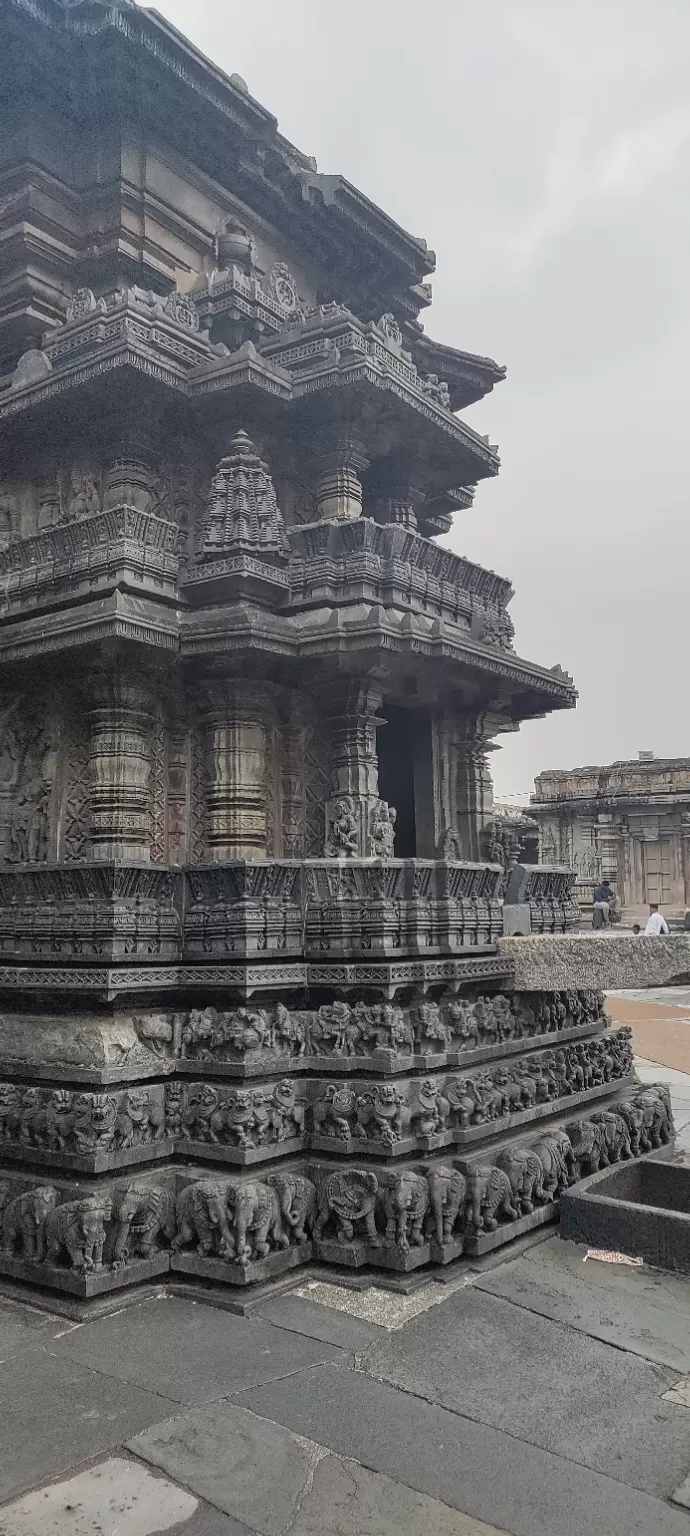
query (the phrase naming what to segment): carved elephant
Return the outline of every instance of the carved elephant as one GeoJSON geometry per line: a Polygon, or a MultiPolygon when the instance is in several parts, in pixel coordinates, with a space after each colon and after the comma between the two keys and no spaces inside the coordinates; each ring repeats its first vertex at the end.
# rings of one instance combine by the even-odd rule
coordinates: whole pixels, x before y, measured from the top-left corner
{"type": "Polygon", "coordinates": [[[541,1162],[536,1152],[530,1148],[522,1147],[509,1147],[497,1156],[496,1163],[507,1175],[510,1185],[514,1204],[518,1206],[524,1214],[530,1214],[534,1209],[535,1203],[543,1203],[547,1198],[544,1189],[544,1173],[541,1162]]]}
{"type": "Polygon", "coordinates": [[[58,1205],[48,1213],[45,1223],[46,1263],[57,1264],[65,1250],[72,1268],[82,1272],[97,1270],[102,1267],[106,1225],[111,1218],[112,1210],[112,1199],[109,1192],[58,1205]]]}
{"type": "Polygon", "coordinates": [[[657,1148],[669,1142],[673,1133],[673,1124],[670,1111],[670,1101],[659,1091],[659,1087],[656,1085],[648,1090],[635,1096],[634,1103],[642,1112],[643,1119],[640,1142],[642,1150],[657,1148]]]}
{"type": "Polygon", "coordinates": [[[21,1256],[28,1262],[43,1263],[45,1256],[45,1224],[47,1216],[55,1208],[57,1201],[57,1191],[51,1186],[38,1186],[10,1200],[4,1209],[2,1219],[2,1251],[7,1255],[13,1255],[17,1241],[21,1241],[21,1256]]]}
{"type": "Polygon", "coordinates": [[[641,1149],[641,1138],[644,1127],[644,1112],[633,1100],[616,1104],[616,1113],[624,1122],[628,1131],[632,1156],[639,1156],[641,1149]]]}
{"type": "Polygon", "coordinates": [[[410,1244],[420,1246],[423,1241],[422,1231],[424,1220],[429,1204],[429,1189],[426,1177],[411,1170],[403,1170],[395,1175],[383,1192],[383,1201],[386,1224],[385,1236],[390,1241],[394,1240],[402,1253],[409,1252],[410,1244]]]}
{"type": "Polygon", "coordinates": [[[314,1229],[314,1236],[318,1241],[330,1216],[335,1215],[338,1240],[343,1243],[352,1241],[357,1227],[363,1226],[368,1240],[374,1246],[380,1246],[381,1240],[376,1228],[375,1211],[378,1188],[378,1179],[374,1173],[362,1170],[347,1169],[330,1174],[321,1185],[318,1194],[318,1212],[314,1229]]]}
{"type": "Polygon", "coordinates": [[[116,1266],[123,1266],[131,1257],[150,1258],[156,1251],[158,1239],[162,1235],[170,1244],[175,1236],[175,1201],[171,1192],[154,1184],[134,1182],[126,1186],[118,1203],[113,1254],[113,1261],[116,1266]]]}
{"type": "Polygon", "coordinates": [[[241,1264],[248,1264],[252,1258],[262,1258],[268,1255],[271,1246],[269,1238],[279,1247],[287,1247],[290,1239],[283,1230],[277,1192],[270,1184],[257,1181],[231,1187],[229,1197],[233,1211],[237,1261],[241,1264]]]}
{"type": "Polygon", "coordinates": [[[208,1179],[190,1183],[178,1194],[176,1204],[176,1234],[173,1240],[173,1248],[178,1249],[189,1244],[195,1244],[196,1250],[200,1255],[209,1255],[213,1253],[222,1258],[228,1259],[234,1256],[234,1242],[229,1223],[227,1206],[228,1192],[227,1186],[218,1181],[208,1179]]]}
{"type": "Polygon", "coordinates": [[[597,1111],[590,1116],[591,1120],[602,1127],[605,1151],[608,1163],[615,1163],[622,1158],[626,1159],[632,1157],[632,1151],[629,1131],[625,1119],[615,1111],[597,1111]]]}
{"type": "Polygon", "coordinates": [[[430,1169],[428,1174],[429,1196],[432,1222],[436,1239],[439,1244],[447,1244],[450,1240],[459,1217],[464,1221],[467,1192],[467,1181],[463,1173],[450,1165],[440,1164],[430,1169]]]}
{"type": "Polygon", "coordinates": [[[580,1177],[595,1173],[609,1162],[604,1127],[592,1118],[588,1119],[576,1120],[568,1123],[568,1134],[574,1158],[578,1166],[580,1177]]]}
{"type": "Polygon", "coordinates": [[[543,1178],[543,1192],[546,1200],[554,1200],[579,1175],[569,1135],[562,1131],[547,1132],[532,1148],[541,1163],[543,1178]]]}
{"type": "Polygon", "coordinates": [[[293,1172],[272,1174],[267,1181],[275,1189],[282,1218],[291,1230],[297,1243],[305,1242],[313,1228],[316,1212],[316,1186],[308,1179],[293,1172]]]}
{"type": "Polygon", "coordinates": [[[512,1190],[507,1174],[500,1168],[494,1165],[475,1165],[469,1168],[467,1178],[467,1192],[468,1214],[471,1225],[475,1231],[494,1231],[498,1225],[498,1216],[502,1215],[508,1220],[518,1220],[519,1212],[512,1203],[512,1190]]]}

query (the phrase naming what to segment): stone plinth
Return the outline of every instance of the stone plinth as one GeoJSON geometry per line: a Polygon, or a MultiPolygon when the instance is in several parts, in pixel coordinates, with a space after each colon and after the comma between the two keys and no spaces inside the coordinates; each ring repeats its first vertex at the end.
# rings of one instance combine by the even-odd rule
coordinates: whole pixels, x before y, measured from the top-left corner
{"type": "Polygon", "coordinates": [[[500,938],[498,951],[514,969],[516,990],[558,987],[590,987],[607,991],[687,984],[690,980],[690,933],[680,932],[666,936],[651,937],[593,932],[500,938]]]}

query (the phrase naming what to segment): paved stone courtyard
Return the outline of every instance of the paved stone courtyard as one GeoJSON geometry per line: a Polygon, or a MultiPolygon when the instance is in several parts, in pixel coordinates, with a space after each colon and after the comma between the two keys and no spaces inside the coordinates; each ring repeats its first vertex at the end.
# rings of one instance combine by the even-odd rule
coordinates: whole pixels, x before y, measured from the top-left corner
{"type": "MultiPolygon", "coordinates": [[[[0,1304],[0,1536],[147,1536],[158,1529],[175,1536],[392,1536],[602,1536],[690,1536],[690,1280],[584,1259],[584,1250],[548,1235],[505,1256],[450,1268],[442,1284],[426,1279],[406,1291],[349,1287],[308,1278],[239,1314],[163,1292],[82,1324],[7,1300],[0,1304]]],[[[676,1069],[665,1073],[672,1083],[680,1157],[690,1145],[690,1077],[676,1069]]],[[[656,1061],[639,1061],[640,1077],[651,1082],[660,1075],[656,1061]]]]}

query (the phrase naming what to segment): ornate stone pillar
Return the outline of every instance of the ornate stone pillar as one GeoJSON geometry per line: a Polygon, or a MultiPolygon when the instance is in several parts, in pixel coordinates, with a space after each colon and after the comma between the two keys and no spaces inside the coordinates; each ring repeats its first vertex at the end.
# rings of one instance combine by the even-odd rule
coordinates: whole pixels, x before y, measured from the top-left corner
{"type": "Polygon", "coordinates": [[[140,511],[147,511],[150,507],[155,479],[154,456],[150,443],[144,433],[134,428],[117,444],[112,462],[106,473],[104,486],[103,511],[122,506],[128,506],[140,511]]]}
{"type": "Polygon", "coordinates": [[[279,737],[281,792],[282,855],[286,858],[297,858],[304,856],[306,812],[306,777],[305,770],[307,739],[307,728],[303,719],[296,712],[290,714],[280,725],[279,737]]]}
{"type": "Polygon", "coordinates": [[[382,701],[381,691],[368,680],[354,680],[336,685],[329,690],[323,701],[332,748],[332,795],[326,805],[326,857],[367,857],[388,858],[393,855],[395,811],[379,799],[376,736],[377,727],[385,723],[377,714],[382,701]]]}
{"type": "Polygon", "coordinates": [[[89,710],[90,741],[89,750],[89,789],[90,811],[89,840],[92,858],[101,861],[142,862],[150,859],[151,818],[152,710],[148,688],[145,682],[129,679],[116,672],[94,678],[96,703],[89,710]]]}
{"type": "Polygon", "coordinates": [[[360,475],[368,466],[369,461],[361,440],[352,432],[335,428],[317,433],[314,461],[318,477],[316,493],[319,519],[338,521],[354,520],[362,515],[362,488],[360,475]]]}
{"type": "Polygon", "coordinates": [[[230,679],[206,684],[203,710],[206,739],[207,771],[207,856],[217,862],[246,858],[266,858],[267,829],[266,782],[268,733],[271,714],[271,700],[266,686],[252,679],[230,679]]]}
{"type": "Polygon", "coordinates": [[[487,762],[487,753],[490,748],[483,717],[443,712],[434,718],[432,739],[434,794],[434,815],[438,856],[473,861],[482,860],[481,836],[483,828],[491,813],[492,799],[491,779],[487,762]]]}
{"type": "Polygon", "coordinates": [[[390,467],[387,471],[383,465],[371,490],[372,496],[372,512],[375,521],[380,524],[396,524],[416,533],[419,521],[426,498],[425,494],[416,484],[413,472],[400,465],[396,468],[390,467]]]}

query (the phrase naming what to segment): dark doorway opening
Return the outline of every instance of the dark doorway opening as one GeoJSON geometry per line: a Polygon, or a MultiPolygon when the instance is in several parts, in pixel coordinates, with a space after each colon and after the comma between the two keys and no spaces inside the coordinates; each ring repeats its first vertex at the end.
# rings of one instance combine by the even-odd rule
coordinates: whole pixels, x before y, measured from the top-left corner
{"type": "Polygon", "coordinates": [[[401,709],[384,703],[382,714],[387,723],[380,728],[377,735],[377,747],[379,770],[379,793],[382,799],[397,810],[395,832],[395,858],[411,858],[416,856],[417,845],[415,807],[415,752],[421,723],[416,711],[401,709]]]}

